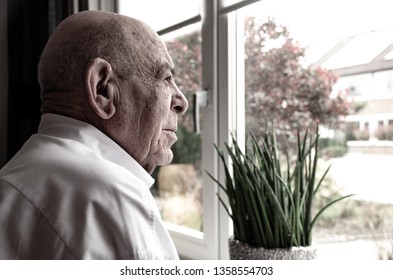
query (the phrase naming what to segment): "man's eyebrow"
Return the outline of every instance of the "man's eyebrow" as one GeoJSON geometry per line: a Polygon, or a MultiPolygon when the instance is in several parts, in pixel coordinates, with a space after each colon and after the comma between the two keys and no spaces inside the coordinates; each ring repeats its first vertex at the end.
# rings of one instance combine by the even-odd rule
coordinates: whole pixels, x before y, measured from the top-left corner
{"type": "Polygon", "coordinates": [[[164,72],[169,70],[172,74],[173,75],[175,75],[176,72],[174,66],[168,63],[168,62],[164,62],[162,63],[158,63],[156,72],[157,76],[161,76],[164,72]]]}
{"type": "Polygon", "coordinates": [[[173,75],[175,73],[175,69],[174,66],[167,62],[166,62],[162,64],[162,69],[163,67],[164,71],[166,70],[170,70],[173,75]]]}

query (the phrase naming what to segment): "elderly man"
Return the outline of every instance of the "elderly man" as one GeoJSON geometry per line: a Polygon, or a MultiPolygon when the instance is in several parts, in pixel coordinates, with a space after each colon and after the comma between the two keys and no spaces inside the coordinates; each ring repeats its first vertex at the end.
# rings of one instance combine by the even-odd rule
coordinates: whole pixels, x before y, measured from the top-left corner
{"type": "Polygon", "coordinates": [[[132,18],[110,13],[87,11],[70,16],[56,28],[43,51],[38,68],[38,77],[41,88],[42,104],[42,117],[38,132],[29,139],[18,153],[0,170],[0,259],[177,259],[178,255],[171,239],[163,224],[149,188],[154,183],[151,174],[156,166],[170,163],[173,157],[171,146],[176,142],[177,117],[188,109],[187,101],[174,82],[174,66],[166,47],[157,34],[144,23],[132,18]]]}

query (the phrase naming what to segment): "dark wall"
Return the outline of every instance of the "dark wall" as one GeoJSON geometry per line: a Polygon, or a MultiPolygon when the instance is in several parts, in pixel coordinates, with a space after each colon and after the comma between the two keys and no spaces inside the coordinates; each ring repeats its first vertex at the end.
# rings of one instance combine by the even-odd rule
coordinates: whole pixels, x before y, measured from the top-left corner
{"type": "Polygon", "coordinates": [[[72,1],[62,0],[8,0],[8,42],[9,84],[8,107],[7,158],[10,159],[20,148],[23,144],[32,134],[36,132],[40,119],[40,91],[37,79],[37,65],[41,53],[53,28],[70,13],[72,1]]]}

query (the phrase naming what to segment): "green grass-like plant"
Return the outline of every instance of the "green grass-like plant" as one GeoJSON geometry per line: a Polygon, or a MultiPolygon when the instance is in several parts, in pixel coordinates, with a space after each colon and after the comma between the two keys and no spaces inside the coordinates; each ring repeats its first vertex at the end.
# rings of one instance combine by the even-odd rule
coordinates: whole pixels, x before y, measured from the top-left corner
{"type": "Polygon", "coordinates": [[[312,212],[312,206],[315,195],[318,191],[330,167],[324,172],[321,178],[317,181],[316,177],[318,158],[318,144],[319,136],[317,128],[315,137],[309,136],[307,130],[302,138],[298,129],[296,163],[291,165],[287,154],[285,168],[281,164],[282,153],[278,150],[274,129],[267,129],[262,143],[258,143],[257,139],[250,133],[250,145],[244,154],[240,148],[236,139],[232,134],[231,145],[224,143],[231,161],[227,161],[223,151],[215,146],[225,171],[225,184],[220,182],[210,174],[209,175],[225,193],[228,199],[228,204],[218,195],[220,201],[228,213],[233,222],[234,228],[234,238],[254,246],[268,248],[287,248],[303,246],[310,246],[312,242],[312,229],[320,215],[331,205],[352,195],[344,196],[334,199],[321,208],[314,216],[312,212]]]}

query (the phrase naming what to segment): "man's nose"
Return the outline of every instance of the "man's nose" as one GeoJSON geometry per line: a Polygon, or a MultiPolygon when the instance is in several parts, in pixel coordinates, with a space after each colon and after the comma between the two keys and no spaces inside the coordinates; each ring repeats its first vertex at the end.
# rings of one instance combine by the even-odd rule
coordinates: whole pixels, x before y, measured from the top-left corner
{"type": "Polygon", "coordinates": [[[175,111],[178,114],[182,114],[186,112],[188,108],[188,102],[186,98],[179,88],[176,85],[175,91],[172,96],[171,110],[175,111]]]}

